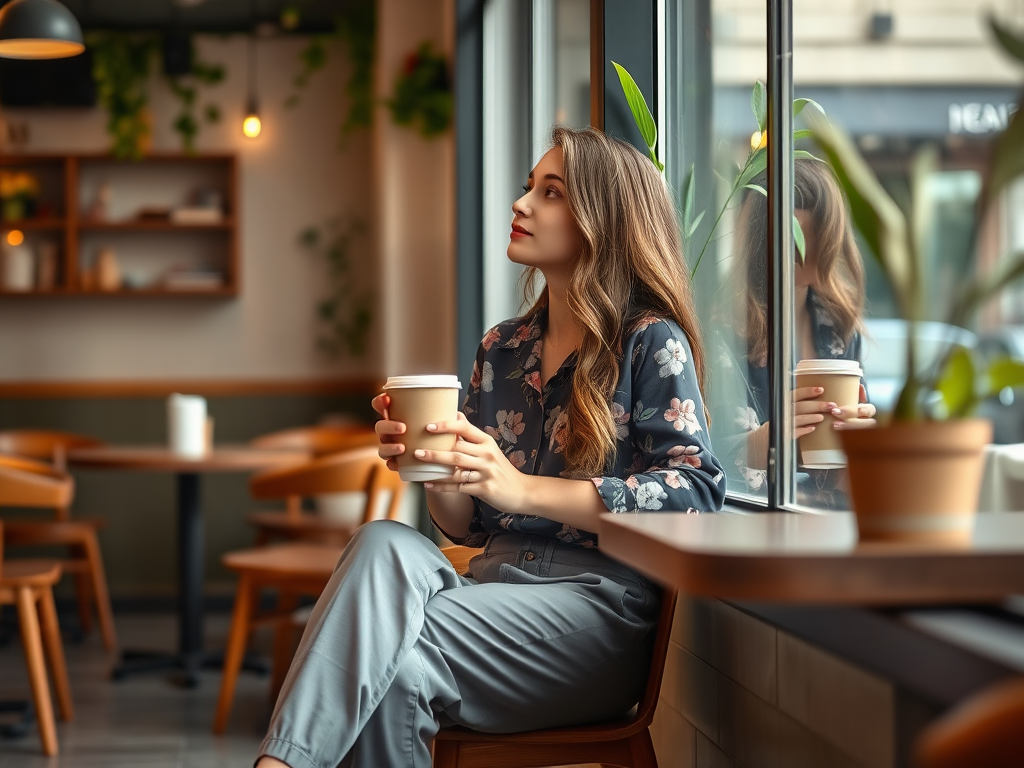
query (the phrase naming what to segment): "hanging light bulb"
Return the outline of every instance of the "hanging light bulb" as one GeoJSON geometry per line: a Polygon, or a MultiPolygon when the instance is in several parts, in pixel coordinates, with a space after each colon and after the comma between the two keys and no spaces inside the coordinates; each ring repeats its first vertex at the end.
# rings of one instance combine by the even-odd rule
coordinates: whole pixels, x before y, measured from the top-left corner
{"type": "Polygon", "coordinates": [[[248,108],[242,125],[242,129],[245,136],[249,138],[256,138],[260,134],[262,126],[255,98],[250,97],[248,108]]]}
{"type": "Polygon", "coordinates": [[[243,134],[249,138],[256,138],[261,133],[262,125],[259,115],[258,100],[256,94],[256,44],[255,33],[251,33],[248,42],[248,76],[249,94],[246,113],[242,126],[243,134]]]}

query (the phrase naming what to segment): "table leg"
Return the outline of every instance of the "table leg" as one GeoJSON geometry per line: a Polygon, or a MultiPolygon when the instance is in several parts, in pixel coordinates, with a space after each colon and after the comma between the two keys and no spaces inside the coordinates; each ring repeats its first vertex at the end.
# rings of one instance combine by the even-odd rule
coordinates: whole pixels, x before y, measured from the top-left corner
{"type": "Polygon", "coordinates": [[[203,525],[200,496],[200,476],[196,473],[182,473],[178,475],[179,559],[179,649],[184,676],[184,682],[187,687],[194,687],[198,681],[197,673],[202,664],[203,622],[202,610],[204,566],[204,548],[203,525]]]}

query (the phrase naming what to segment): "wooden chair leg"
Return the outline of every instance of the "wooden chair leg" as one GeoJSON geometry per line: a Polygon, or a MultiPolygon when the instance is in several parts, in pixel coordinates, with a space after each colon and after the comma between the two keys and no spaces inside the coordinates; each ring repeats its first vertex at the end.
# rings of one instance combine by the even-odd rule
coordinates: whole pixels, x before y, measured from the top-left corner
{"type": "Polygon", "coordinates": [[[59,752],[52,704],[47,677],[36,605],[36,596],[29,586],[17,587],[17,605],[19,622],[43,751],[47,756],[56,756],[59,752]]]}
{"type": "Polygon", "coordinates": [[[213,728],[214,734],[222,734],[225,730],[233,701],[238,675],[243,659],[250,628],[250,622],[255,589],[248,574],[242,572],[237,590],[231,627],[228,640],[227,649],[224,659],[221,685],[213,728]]]}
{"type": "Polygon", "coordinates": [[[84,572],[78,572],[74,574],[77,609],[80,628],[85,635],[92,631],[92,611],[91,607],[92,599],[92,591],[90,586],[89,575],[84,572]]]}
{"type": "Polygon", "coordinates": [[[52,590],[49,586],[40,590],[39,613],[43,643],[49,664],[50,674],[57,701],[57,706],[61,721],[73,720],[74,714],[65,658],[59,628],[52,590]]]}
{"type": "Polygon", "coordinates": [[[94,531],[90,531],[90,536],[84,541],[84,548],[89,568],[89,576],[91,580],[91,591],[95,601],[104,647],[108,651],[113,651],[117,646],[116,632],[114,623],[112,610],[102,557],[97,537],[94,531]]]}
{"type": "Polygon", "coordinates": [[[277,609],[282,615],[275,624],[270,689],[269,693],[271,702],[275,703],[290,665],[294,651],[294,639],[295,631],[291,621],[291,614],[297,606],[298,602],[297,595],[285,589],[281,589],[277,603],[277,609]]]}

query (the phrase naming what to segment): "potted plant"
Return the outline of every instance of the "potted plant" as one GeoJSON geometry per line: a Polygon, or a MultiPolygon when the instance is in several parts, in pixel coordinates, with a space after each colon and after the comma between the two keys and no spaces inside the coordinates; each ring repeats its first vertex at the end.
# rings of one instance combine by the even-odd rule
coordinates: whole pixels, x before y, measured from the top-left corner
{"type": "MultiPolygon", "coordinates": [[[[1009,387],[1024,386],[1024,365],[1005,358],[980,368],[966,349],[952,346],[936,364],[919,365],[914,324],[921,320],[925,301],[921,257],[926,231],[922,205],[916,205],[910,221],[886,192],[848,137],[820,116],[809,116],[812,136],[830,162],[847,197],[852,218],[891,287],[899,314],[909,325],[905,350],[905,380],[891,417],[876,429],[842,432],[842,438],[848,461],[850,492],[862,539],[934,542],[960,542],[969,540],[983,471],[983,449],[992,437],[991,422],[970,417],[979,402],[1009,387]]],[[[977,220],[980,224],[993,201],[1024,171],[1024,113],[1016,112],[1005,131],[994,142],[978,205],[977,220]]],[[[954,326],[966,323],[977,309],[1024,273],[1024,253],[1005,256],[993,273],[966,280],[947,317],[954,326]]],[[[926,147],[914,157],[911,173],[912,200],[921,201],[924,182],[937,162],[936,150],[926,147]]],[[[1024,41],[992,19],[988,21],[997,41],[1006,52],[1024,63],[1024,41]]]]}

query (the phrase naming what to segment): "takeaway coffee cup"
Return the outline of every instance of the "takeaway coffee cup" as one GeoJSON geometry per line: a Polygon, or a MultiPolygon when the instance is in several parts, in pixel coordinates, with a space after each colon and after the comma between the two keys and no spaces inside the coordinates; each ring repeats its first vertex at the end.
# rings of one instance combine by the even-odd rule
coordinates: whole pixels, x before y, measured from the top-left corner
{"type": "Polygon", "coordinates": [[[426,424],[453,421],[457,418],[461,384],[455,375],[415,375],[389,377],[383,389],[390,396],[389,418],[406,424],[406,433],[400,437],[405,447],[404,453],[396,457],[401,479],[405,481],[428,481],[442,479],[452,475],[452,467],[428,463],[415,458],[414,453],[417,449],[451,451],[457,439],[453,434],[435,434],[426,431],[426,424]]]}
{"type": "MultiPolygon", "coordinates": [[[[841,408],[855,407],[859,401],[859,387],[862,375],[862,369],[857,361],[838,359],[807,359],[799,362],[795,371],[796,387],[821,387],[825,390],[816,400],[835,402],[841,408]]],[[[846,458],[841,446],[840,436],[833,428],[836,418],[826,412],[823,421],[816,425],[814,431],[799,438],[800,465],[807,468],[833,468],[846,466],[846,458]]]]}

